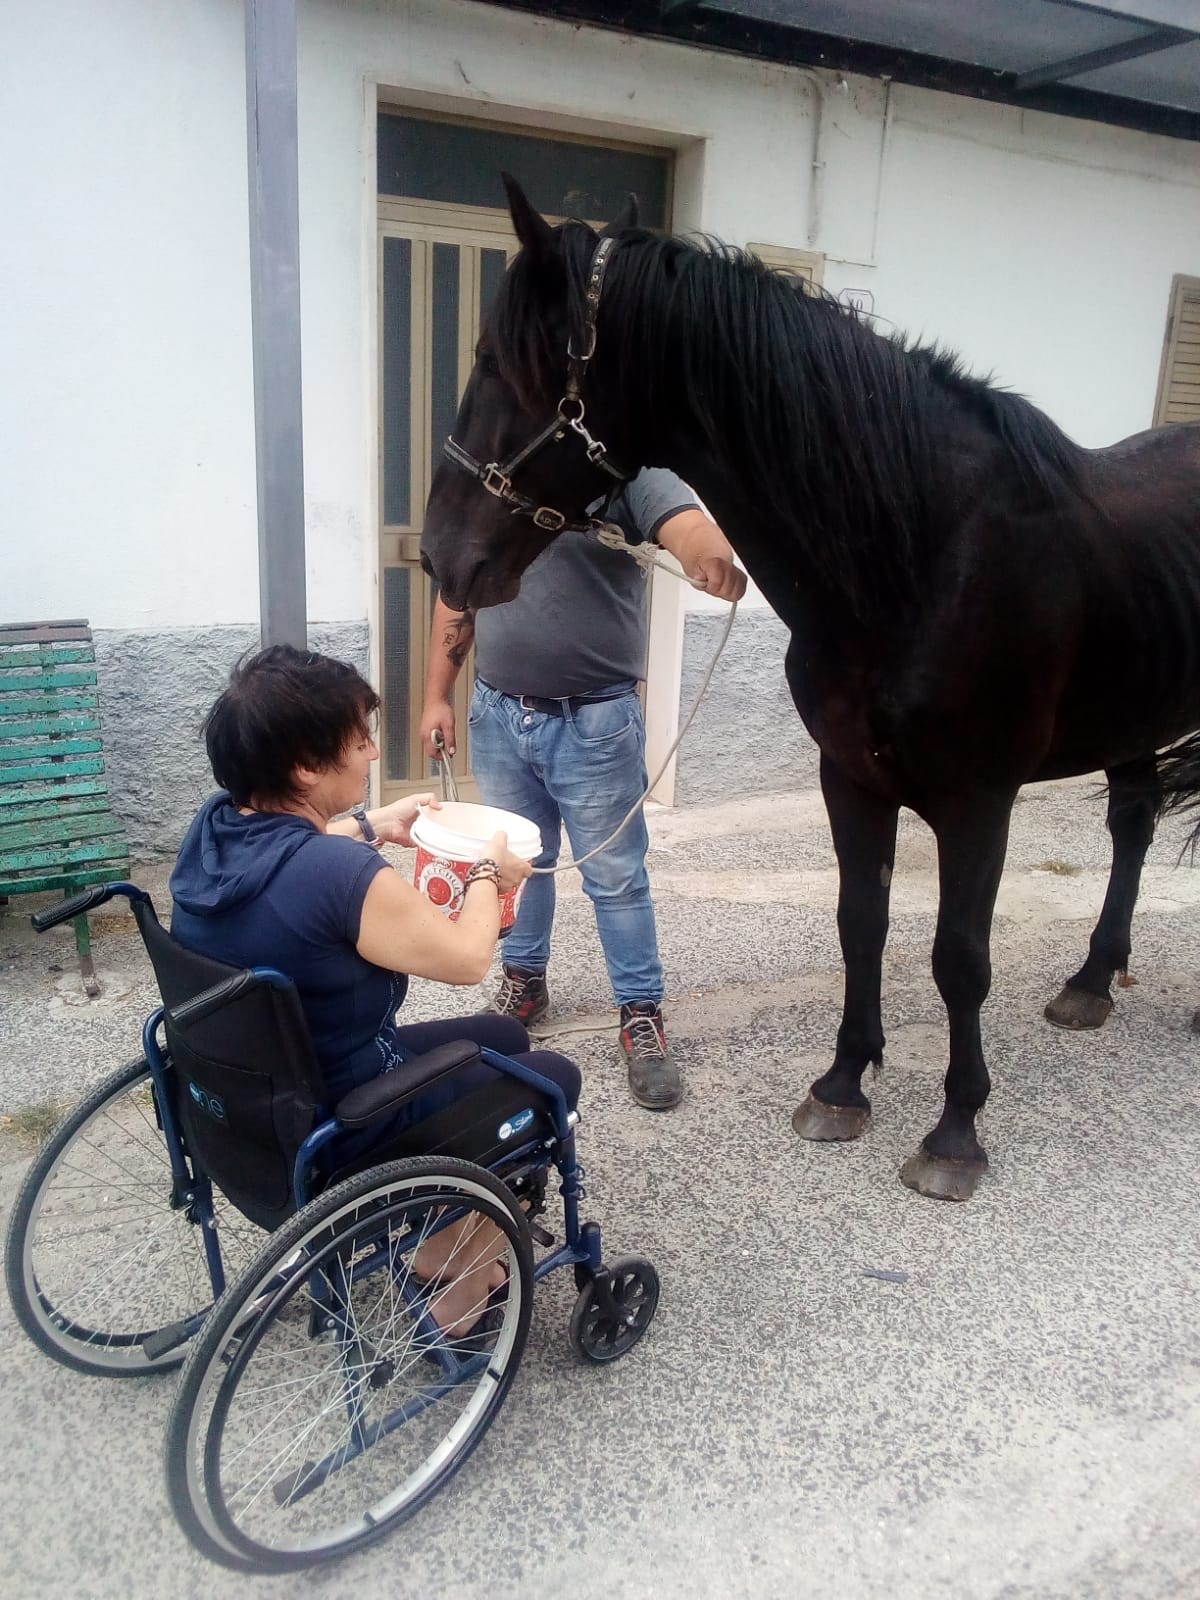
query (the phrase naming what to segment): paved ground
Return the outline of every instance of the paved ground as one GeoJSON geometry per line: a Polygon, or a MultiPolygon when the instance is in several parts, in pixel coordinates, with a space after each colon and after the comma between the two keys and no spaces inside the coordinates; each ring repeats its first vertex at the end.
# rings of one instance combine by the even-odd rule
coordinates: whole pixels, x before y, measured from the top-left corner
{"type": "MultiPolygon", "coordinates": [[[[20,1596],[293,1595],[502,1600],[539,1593],[697,1600],[836,1595],[841,1600],[1171,1600],[1200,1595],[1200,1224],[1200,1041],[1188,1028],[1200,995],[1200,873],[1172,868],[1179,828],[1158,847],[1135,928],[1137,978],[1102,1034],[1066,1036],[1040,1021],[1041,1006],[1078,961],[1101,896],[1106,853],[1101,806],[1087,783],[1030,790],[1019,805],[994,942],[995,984],[984,1027],[996,1088],[981,1127],[994,1173],[968,1207],[922,1201],[900,1186],[896,1171],[938,1114],[945,1028],[928,967],[935,866],[928,834],[910,818],[903,831],[886,974],[887,1066],[872,1088],[876,1123],[857,1146],[810,1147],[791,1135],[789,1113],[829,1056],[840,992],[829,840],[810,775],[794,796],[655,818],[653,863],[676,1042],[688,1073],[689,1097],[675,1114],[656,1118],[629,1105],[616,1067],[590,910],[572,885],[563,888],[554,1020],[586,1029],[564,1042],[585,1066],[584,1153],[609,1250],[644,1249],[664,1279],[660,1318],[638,1352],[612,1371],[582,1369],[565,1342],[572,1292],[565,1274],[541,1286],[529,1352],[509,1404],[466,1472],[411,1528],[358,1559],[303,1580],[233,1580],[191,1553],[166,1511],[159,1451],[172,1380],[106,1384],[58,1369],[24,1342],[0,1301],[0,1396],[6,1479],[1,1591],[20,1596]],[[880,1267],[908,1275],[900,1284],[865,1275],[880,1267]]],[[[72,1095],[137,1050],[136,1018],[150,997],[135,938],[122,920],[101,918],[95,938],[108,995],[79,1005],[69,930],[34,941],[21,914],[0,918],[0,1106],[72,1095]]],[[[0,1142],[0,1199],[6,1212],[28,1153],[10,1131],[0,1142]]],[[[446,992],[417,985],[413,1014],[444,1008],[446,992]]]]}

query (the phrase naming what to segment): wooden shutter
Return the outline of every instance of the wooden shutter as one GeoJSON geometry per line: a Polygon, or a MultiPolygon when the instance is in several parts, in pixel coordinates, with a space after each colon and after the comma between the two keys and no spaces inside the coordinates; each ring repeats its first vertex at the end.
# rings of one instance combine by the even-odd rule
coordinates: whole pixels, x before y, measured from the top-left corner
{"type": "Polygon", "coordinates": [[[1155,425],[1183,421],[1200,421],[1200,278],[1178,275],[1173,280],[1169,312],[1154,420],[1155,425]]]}

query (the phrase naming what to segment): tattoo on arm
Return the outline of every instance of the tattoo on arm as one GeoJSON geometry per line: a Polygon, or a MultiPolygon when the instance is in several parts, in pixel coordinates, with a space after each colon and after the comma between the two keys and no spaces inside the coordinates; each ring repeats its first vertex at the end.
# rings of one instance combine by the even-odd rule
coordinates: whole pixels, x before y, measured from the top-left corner
{"type": "Polygon", "coordinates": [[[474,617],[472,611],[468,610],[448,621],[443,636],[443,644],[447,657],[456,668],[461,668],[466,659],[473,641],[474,629],[474,617]]]}

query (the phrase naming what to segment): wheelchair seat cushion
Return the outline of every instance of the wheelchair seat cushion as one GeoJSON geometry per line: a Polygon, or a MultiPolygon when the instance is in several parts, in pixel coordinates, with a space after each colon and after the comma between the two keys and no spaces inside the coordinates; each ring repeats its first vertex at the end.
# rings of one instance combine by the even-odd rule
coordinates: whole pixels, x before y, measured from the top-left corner
{"type": "MultiPolygon", "coordinates": [[[[493,1167],[504,1162],[507,1155],[535,1140],[553,1140],[556,1136],[549,1097],[487,1065],[476,1055],[475,1061],[464,1064],[408,1102],[390,1119],[383,1119],[370,1128],[356,1131],[335,1145],[339,1176],[377,1161],[412,1155],[446,1155],[493,1167]]],[[[522,1052],[514,1058],[558,1084],[565,1094],[569,1108],[576,1108],[580,1087],[580,1072],[573,1062],[551,1051],[522,1052]]],[[[460,1025],[487,1019],[460,1019],[460,1025]]]]}

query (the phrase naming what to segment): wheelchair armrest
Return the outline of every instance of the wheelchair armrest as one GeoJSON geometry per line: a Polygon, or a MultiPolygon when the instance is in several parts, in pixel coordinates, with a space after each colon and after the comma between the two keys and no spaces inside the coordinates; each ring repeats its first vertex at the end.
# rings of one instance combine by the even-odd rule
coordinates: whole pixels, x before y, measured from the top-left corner
{"type": "Polygon", "coordinates": [[[333,1114],[345,1127],[358,1128],[365,1126],[378,1117],[396,1111],[407,1101],[427,1090],[436,1083],[480,1059],[479,1046],[470,1040],[451,1041],[405,1063],[397,1070],[386,1072],[348,1092],[335,1106],[333,1114]]]}

